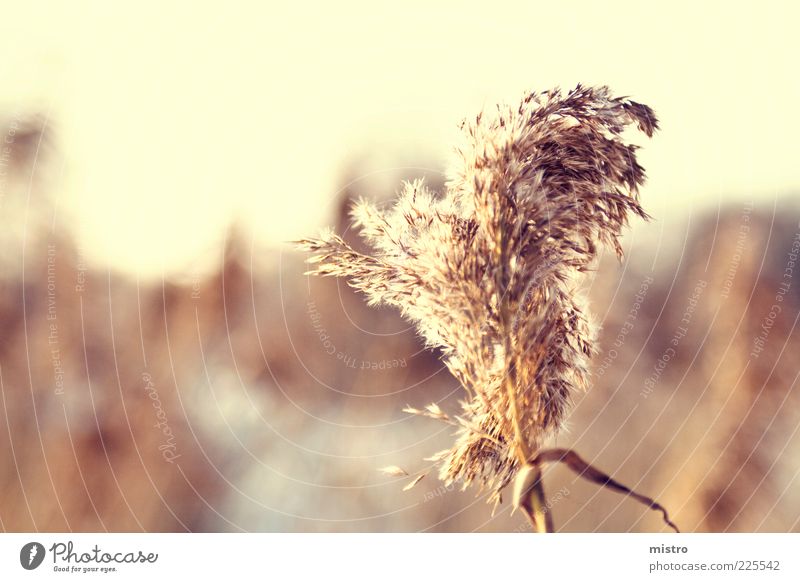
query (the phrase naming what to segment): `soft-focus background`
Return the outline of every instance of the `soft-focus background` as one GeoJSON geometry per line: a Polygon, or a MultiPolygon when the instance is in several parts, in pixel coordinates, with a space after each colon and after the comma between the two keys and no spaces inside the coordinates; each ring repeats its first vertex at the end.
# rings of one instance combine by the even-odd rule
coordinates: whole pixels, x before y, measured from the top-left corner
{"type": "MultiPolygon", "coordinates": [[[[682,529],[702,531],[800,531],[800,331],[800,186],[796,6],[766,1],[745,9],[726,3],[673,3],[658,11],[642,3],[406,3],[385,7],[348,0],[331,5],[268,7],[132,5],[128,13],[106,3],[19,3],[3,7],[0,33],[0,528],[7,531],[526,531],[525,521],[505,504],[493,516],[480,491],[446,488],[431,474],[408,492],[404,480],[381,475],[378,468],[398,464],[414,476],[430,468],[423,458],[449,445],[451,428],[401,412],[405,405],[458,409],[459,387],[396,312],[368,308],[344,283],[304,277],[303,256],[286,243],[330,223],[356,245],[347,217],[348,202],[359,195],[389,200],[404,179],[423,177],[440,189],[459,121],[499,101],[515,102],[526,90],[600,83],[654,107],[663,128],[640,154],[650,177],[642,198],[654,220],[627,232],[625,261],[605,256],[585,284],[602,331],[592,388],[577,397],[567,428],[554,440],[667,506],[682,529]]],[[[544,479],[559,531],[661,531],[658,515],[554,467],[544,479]]]]}

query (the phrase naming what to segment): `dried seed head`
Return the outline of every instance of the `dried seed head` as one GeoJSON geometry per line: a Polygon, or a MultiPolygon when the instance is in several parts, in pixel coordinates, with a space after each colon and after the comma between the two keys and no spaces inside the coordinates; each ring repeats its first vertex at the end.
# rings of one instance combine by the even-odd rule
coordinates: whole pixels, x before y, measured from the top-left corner
{"type": "Polygon", "coordinates": [[[622,132],[631,123],[650,137],[658,125],[651,108],[622,98],[613,98],[606,87],[591,88],[579,86],[564,96],[558,90],[530,94],[515,108],[499,107],[495,116],[478,115],[473,122],[463,124],[464,141],[442,196],[433,195],[422,182],[406,183],[394,207],[385,213],[364,199],[353,210],[353,218],[374,250],[372,257],[356,252],[331,231],[299,243],[309,252],[317,274],[343,276],[373,304],[393,305],[414,322],[429,346],[441,349],[447,366],[469,394],[460,416],[448,416],[436,406],[411,411],[458,425],[458,437],[452,449],[440,458],[440,476],[448,482],[479,483],[494,490],[490,500],[498,501],[500,490],[511,481],[523,456],[536,452],[544,438],[561,425],[572,391],[586,386],[588,360],[593,351],[594,331],[577,290],[578,276],[593,262],[602,243],[623,254],[618,238],[630,215],[648,218],[638,201],[638,188],[644,181],[644,170],[636,161],[636,147],[623,141],[622,132]]]}
{"type": "Polygon", "coordinates": [[[384,467],[379,470],[386,475],[396,477],[403,477],[408,476],[408,473],[403,469],[397,466],[392,465],[390,466],[384,467]]]}

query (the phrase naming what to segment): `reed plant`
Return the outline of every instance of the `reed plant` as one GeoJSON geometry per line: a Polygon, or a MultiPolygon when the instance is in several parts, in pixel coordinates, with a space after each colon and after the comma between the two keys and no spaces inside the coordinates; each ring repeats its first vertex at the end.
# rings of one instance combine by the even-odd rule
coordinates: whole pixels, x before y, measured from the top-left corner
{"type": "Polygon", "coordinates": [[[430,457],[446,484],[476,485],[489,491],[489,501],[500,504],[503,490],[513,484],[513,501],[527,516],[537,531],[554,531],[550,512],[545,510],[542,469],[547,463],[562,462],[584,477],[627,494],[664,513],[665,522],[674,527],[661,505],[632,491],[582,460],[574,451],[541,447],[563,424],[573,393],[587,388],[597,329],[579,289],[583,274],[593,265],[602,247],[608,247],[622,258],[621,233],[631,217],[648,219],[638,197],[646,174],[637,160],[637,147],[625,139],[625,130],[631,126],[650,137],[659,126],[652,108],[623,97],[614,97],[608,88],[579,86],[565,94],[558,90],[527,94],[517,106],[499,106],[462,124],[463,143],[459,145],[443,192],[431,192],[421,180],[404,184],[394,206],[385,211],[363,198],[352,209],[353,220],[373,252],[359,253],[331,230],[298,242],[309,253],[314,274],[345,278],[373,304],[397,307],[416,327],[428,346],[440,350],[445,365],[466,391],[461,411],[446,413],[437,404],[405,410],[455,425],[456,437],[452,447],[430,457]]]}

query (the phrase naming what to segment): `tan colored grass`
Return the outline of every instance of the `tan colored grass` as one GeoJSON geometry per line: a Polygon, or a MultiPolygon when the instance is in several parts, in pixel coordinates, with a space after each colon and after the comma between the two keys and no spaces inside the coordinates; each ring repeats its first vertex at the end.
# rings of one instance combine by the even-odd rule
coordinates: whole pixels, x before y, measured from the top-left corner
{"type": "Polygon", "coordinates": [[[324,232],[319,238],[300,241],[301,247],[312,253],[313,274],[344,277],[372,303],[395,306],[413,322],[430,347],[442,350],[445,364],[468,394],[459,414],[447,414],[434,405],[414,412],[452,423],[459,428],[453,448],[438,457],[440,477],[447,482],[477,483],[491,491],[490,500],[499,502],[500,492],[539,450],[543,440],[561,426],[573,392],[587,385],[589,359],[594,351],[595,331],[578,288],[581,274],[591,265],[603,244],[622,255],[619,237],[630,216],[647,218],[638,200],[638,190],[646,175],[636,159],[636,147],[625,141],[623,131],[631,124],[650,137],[658,126],[651,108],[624,98],[614,98],[607,87],[578,87],[564,95],[558,90],[529,94],[515,107],[502,106],[463,124],[464,142],[458,149],[443,193],[430,192],[422,182],[406,183],[393,208],[384,212],[365,199],[353,208],[353,218],[374,252],[362,255],[332,232],[324,232]]]}

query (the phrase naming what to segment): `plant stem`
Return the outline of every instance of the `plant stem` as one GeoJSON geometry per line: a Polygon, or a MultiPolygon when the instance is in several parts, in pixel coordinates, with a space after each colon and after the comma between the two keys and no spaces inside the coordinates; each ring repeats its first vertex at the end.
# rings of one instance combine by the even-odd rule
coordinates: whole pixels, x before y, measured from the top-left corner
{"type": "Polygon", "coordinates": [[[515,504],[522,509],[536,533],[549,533],[554,531],[552,517],[546,509],[545,495],[540,466],[528,462],[532,457],[521,429],[515,384],[516,372],[515,363],[508,367],[505,383],[511,415],[511,420],[514,431],[517,458],[521,468],[516,478],[524,480],[517,485],[515,504]]]}
{"type": "Polygon", "coordinates": [[[551,515],[546,507],[545,495],[541,470],[538,465],[527,462],[518,473],[515,488],[515,498],[514,503],[524,512],[536,533],[549,533],[554,531],[551,515]]]}
{"type": "Polygon", "coordinates": [[[500,227],[496,232],[496,245],[495,250],[497,262],[502,268],[498,269],[495,282],[496,290],[499,294],[501,328],[505,330],[505,343],[506,371],[505,384],[514,433],[515,447],[520,469],[518,473],[514,502],[527,516],[534,530],[538,533],[548,533],[554,531],[552,518],[546,508],[545,495],[540,466],[529,463],[532,456],[522,431],[516,390],[517,376],[517,361],[511,358],[512,348],[510,321],[510,305],[505,296],[507,283],[504,278],[507,264],[507,233],[500,227]]]}
{"type": "Polygon", "coordinates": [[[515,448],[520,466],[525,466],[530,458],[530,451],[529,451],[521,429],[515,384],[515,375],[513,366],[509,366],[505,382],[511,417],[511,422],[513,427],[515,439],[515,448]]]}
{"type": "Polygon", "coordinates": [[[531,518],[534,527],[538,533],[550,533],[554,531],[554,527],[552,521],[552,517],[546,506],[546,500],[541,471],[538,467],[536,469],[538,476],[531,490],[530,494],[533,512],[531,518]]]}

